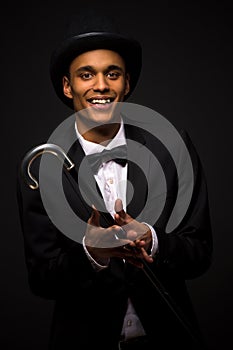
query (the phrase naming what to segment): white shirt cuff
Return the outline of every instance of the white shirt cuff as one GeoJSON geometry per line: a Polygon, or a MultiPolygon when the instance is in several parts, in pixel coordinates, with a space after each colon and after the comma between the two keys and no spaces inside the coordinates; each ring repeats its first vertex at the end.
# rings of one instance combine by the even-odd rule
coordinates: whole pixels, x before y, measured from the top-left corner
{"type": "Polygon", "coordinates": [[[85,242],[85,235],[82,240],[82,244],[85,252],[94,269],[97,271],[99,271],[108,267],[108,265],[101,265],[93,259],[91,255],[89,253],[86,247],[85,242]]]}
{"type": "Polygon", "coordinates": [[[152,236],[152,245],[151,252],[150,256],[153,257],[154,257],[157,252],[158,248],[158,241],[156,233],[153,227],[147,223],[146,222],[142,222],[142,224],[144,224],[148,226],[151,232],[152,236]]]}

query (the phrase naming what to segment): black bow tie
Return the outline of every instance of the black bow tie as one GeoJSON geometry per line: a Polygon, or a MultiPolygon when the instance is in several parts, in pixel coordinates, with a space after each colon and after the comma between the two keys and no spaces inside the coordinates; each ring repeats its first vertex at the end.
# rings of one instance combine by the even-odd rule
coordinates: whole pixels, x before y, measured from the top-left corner
{"type": "Polygon", "coordinates": [[[126,145],[122,145],[109,150],[104,150],[101,152],[92,154],[87,156],[87,159],[92,169],[95,174],[97,173],[100,166],[104,163],[112,160],[119,164],[123,166],[125,166],[127,162],[127,147],[126,145]]]}

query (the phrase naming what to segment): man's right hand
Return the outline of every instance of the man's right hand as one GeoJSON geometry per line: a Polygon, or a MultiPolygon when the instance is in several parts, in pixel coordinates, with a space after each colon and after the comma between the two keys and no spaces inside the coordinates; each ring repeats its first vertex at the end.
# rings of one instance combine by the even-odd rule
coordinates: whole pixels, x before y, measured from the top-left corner
{"type": "Polygon", "coordinates": [[[89,253],[95,261],[102,265],[105,265],[109,258],[116,257],[121,258],[139,268],[143,268],[142,260],[143,256],[141,249],[138,248],[133,240],[134,236],[132,232],[130,234],[130,240],[126,235],[126,238],[122,239],[117,238],[117,236],[122,230],[121,226],[115,225],[111,226],[107,228],[100,227],[100,214],[98,210],[93,206],[93,211],[91,216],[88,221],[87,228],[85,234],[85,245],[89,253]]]}

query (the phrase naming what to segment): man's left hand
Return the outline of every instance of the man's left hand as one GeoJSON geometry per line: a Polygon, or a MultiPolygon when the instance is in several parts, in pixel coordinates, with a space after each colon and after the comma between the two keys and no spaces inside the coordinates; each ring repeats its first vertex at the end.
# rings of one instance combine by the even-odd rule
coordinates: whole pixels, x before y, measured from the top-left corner
{"type": "MultiPolygon", "coordinates": [[[[122,227],[126,234],[126,239],[133,240],[136,246],[134,249],[139,249],[143,255],[143,258],[149,263],[153,262],[153,258],[147,254],[149,253],[152,245],[152,235],[151,231],[147,225],[139,222],[131,217],[131,216],[124,211],[121,199],[117,199],[115,203],[115,220],[116,224],[122,227]]],[[[128,248],[131,249],[131,247],[128,248]]]]}

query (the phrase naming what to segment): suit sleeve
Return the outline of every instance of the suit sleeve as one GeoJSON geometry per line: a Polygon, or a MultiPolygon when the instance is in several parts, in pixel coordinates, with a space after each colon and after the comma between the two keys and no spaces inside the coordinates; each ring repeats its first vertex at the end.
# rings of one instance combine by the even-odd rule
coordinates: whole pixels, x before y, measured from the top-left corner
{"type": "Polygon", "coordinates": [[[171,232],[167,233],[165,228],[169,215],[164,214],[162,219],[155,223],[154,228],[156,232],[158,240],[158,253],[155,259],[156,268],[164,272],[166,271],[180,277],[187,279],[195,278],[205,273],[211,264],[212,258],[212,233],[209,208],[207,185],[205,176],[201,162],[194,146],[187,132],[182,131],[181,135],[187,147],[191,159],[193,170],[193,179],[184,181],[183,185],[183,192],[192,184],[188,183],[192,181],[193,189],[191,199],[186,213],[181,221],[171,232]]]}
{"type": "Polygon", "coordinates": [[[70,295],[77,293],[78,289],[86,290],[95,283],[96,277],[96,273],[92,267],[84,251],[82,244],[74,241],[70,239],[60,232],[51,221],[44,208],[41,198],[39,190],[32,190],[23,180],[20,174],[18,166],[17,171],[17,198],[23,238],[26,264],[29,284],[31,289],[34,294],[47,299],[55,299],[62,295],[70,295]]]}

